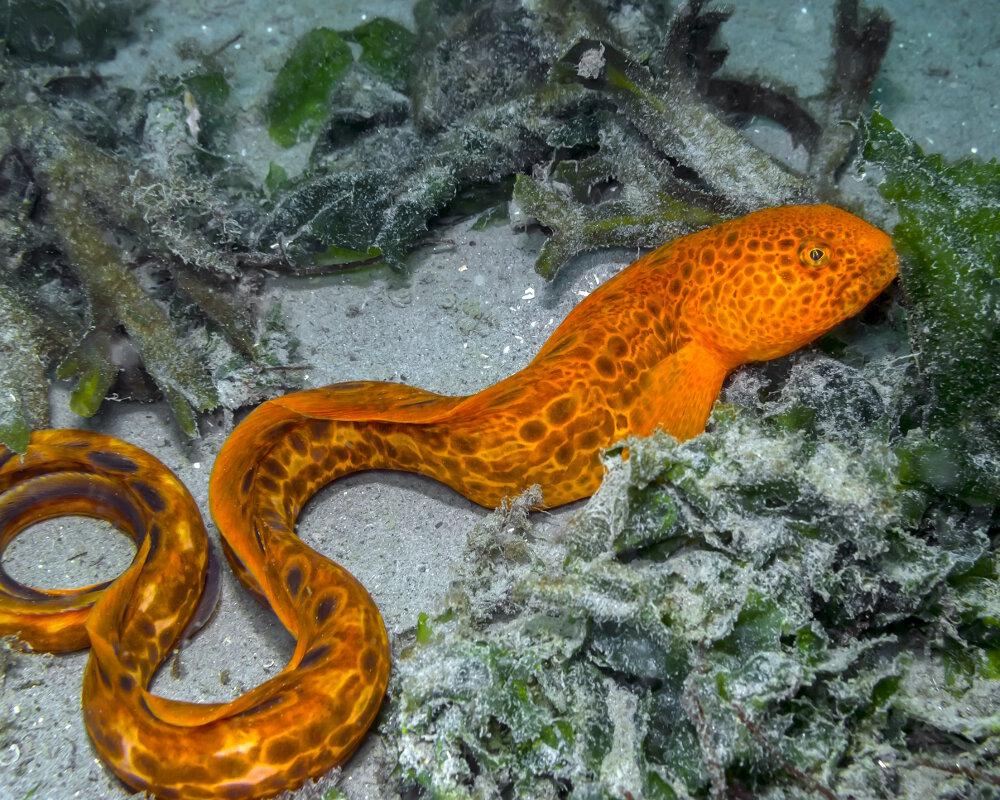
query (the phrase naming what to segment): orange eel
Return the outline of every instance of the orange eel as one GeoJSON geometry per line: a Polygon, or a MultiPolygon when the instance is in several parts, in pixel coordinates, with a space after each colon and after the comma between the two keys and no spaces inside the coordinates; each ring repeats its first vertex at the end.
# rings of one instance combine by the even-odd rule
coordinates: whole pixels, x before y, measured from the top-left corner
{"type": "Polygon", "coordinates": [[[275,612],[298,643],[283,672],[232,702],[205,705],[168,700],[149,693],[148,682],[183,632],[202,623],[213,608],[217,579],[198,509],[178,479],[148,453],[107,436],[75,430],[38,431],[21,459],[0,448],[0,549],[31,523],[69,513],[107,519],[134,538],[138,551],[132,564],[112,585],[49,592],[26,587],[0,571],[0,633],[15,634],[34,649],[92,648],[81,695],[87,729],[99,755],[127,786],[166,798],[265,798],[322,773],[350,757],[372,723],[383,698],[389,674],[389,642],[379,611],[362,585],[346,570],[306,546],[293,532],[297,515],[313,493],[339,476],[367,469],[405,470],[431,476],[487,508],[537,482],[549,507],[590,496],[602,479],[601,452],[627,435],[647,435],[660,428],[683,440],[702,432],[726,374],[742,363],[786,355],[859,311],[891,282],[899,265],[888,236],[846,212],[825,205],[767,209],[670,242],[635,262],[579,303],[525,369],[469,397],[447,397],[396,383],[355,382],[298,392],[262,404],[241,423],[224,444],[211,474],[210,503],[228,561],[245,587],[275,612]]]}

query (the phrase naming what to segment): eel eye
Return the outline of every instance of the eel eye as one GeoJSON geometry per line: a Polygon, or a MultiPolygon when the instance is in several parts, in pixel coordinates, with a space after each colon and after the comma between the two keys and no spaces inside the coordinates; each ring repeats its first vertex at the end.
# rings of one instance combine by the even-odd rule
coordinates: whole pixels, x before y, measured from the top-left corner
{"type": "Polygon", "coordinates": [[[827,248],[823,246],[814,244],[809,244],[800,249],[799,256],[801,263],[805,266],[813,268],[822,266],[828,262],[829,258],[829,252],[827,248]]]}

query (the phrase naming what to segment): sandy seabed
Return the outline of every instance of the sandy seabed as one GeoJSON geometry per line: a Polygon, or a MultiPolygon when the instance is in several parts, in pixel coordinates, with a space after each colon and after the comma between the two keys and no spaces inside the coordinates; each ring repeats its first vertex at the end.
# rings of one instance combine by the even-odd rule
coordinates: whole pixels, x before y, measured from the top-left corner
{"type": "MultiPolygon", "coordinates": [[[[578,258],[549,286],[532,271],[542,237],[501,226],[476,233],[469,219],[439,233],[442,242],[416,250],[404,275],[378,269],[364,274],[300,280],[272,279],[265,290],[280,301],[292,333],[299,339],[307,387],[358,379],[400,381],[445,394],[473,393],[524,366],[575,303],[636,256],[620,250],[578,258]]],[[[487,513],[446,488],[419,476],[374,472],[347,477],[319,493],[301,516],[299,530],[305,542],[346,566],[364,583],[381,609],[391,638],[413,628],[420,612],[439,609],[471,527],[487,513]]],[[[997,76],[1000,72],[1000,22],[994,2],[890,1],[882,4],[896,21],[894,37],[875,90],[885,114],[928,151],[958,158],[973,152],[986,159],[1000,153],[997,76]]],[[[233,94],[247,121],[233,138],[231,157],[261,179],[276,154],[291,168],[303,164],[309,145],[280,154],[269,141],[254,104],[273,78],[293,40],[315,26],[350,28],[362,22],[362,13],[344,2],[211,2],[155,3],[143,18],[138,38],[99,70],[111,84],[135,85],[185,69],[174,47],[182,40],[221,44],[240,31],[239,47],[228,52],[234,66],[233,94]]],[[[83,727],[79,696],[86,653],[67,656],[11,656],[0,707],[4,746],[0,751],[0,799],[126,798],[130,796],[97,760],[83,727]]],[[[221,602],[213,622],[178,655],[180,678],[163,669],[153,687],[159,694],[196,701],[226,701],[280,671],[293,649],[291,637],[224,571],[221,602]]],[[[804,97],[821,92],[828,54],[833,0],[808,4],[744,0],[722,31],[731,51],[726,70],[737,75],[755,71],[794,85],[804,97]]],[[[96,523],[62,519],[31,529],[8,550],[4,565],[21,580],[48,586],[73,586],[115,576],[131,559],[131,545],[96,523]]],[[[225,436],[221,417],[202,421],[203,440],[185,443],[164,405],[107,404],[97,417],[84,421],[67,411],[67,387],[54,389],[55,426],[92,428],[119,436],[153,453],[181,477],[206,515],[208,473],[225,436]]],[[[372,778],[385,764],[377,735],[372,735],[343,772],[340,787],[352,799],[383,797],[372,778]]],[[[801,158],[784,134],[763,126],[749,132],[765,147],[792,160],[801,158]]],[[[412,23],[408,2],[365,3],[365,14],[412,23]]],[[[559,526],[572,508],[543,516],[540,531],[559,526]]],[[[314,796],[308,786],[295,796],[314,796]]]]}

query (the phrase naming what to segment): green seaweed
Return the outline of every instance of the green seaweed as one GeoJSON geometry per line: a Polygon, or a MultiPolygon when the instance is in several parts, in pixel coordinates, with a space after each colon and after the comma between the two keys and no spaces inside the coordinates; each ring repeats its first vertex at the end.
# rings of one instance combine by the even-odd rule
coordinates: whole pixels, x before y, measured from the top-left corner
{"type": "Polygon", "coordinates": [[[505,103],[488,106],[471,115],[461,128],[444,131],[419,146],[408,132],[384,128],[372,134],[335,169],[307,177],[280,201],[260,233],[259,243],[282,237],[282,231],[298,231],[288,250],[290,256],[304,260],[312,253],[334,246],[362,252],[377,248],[389,264],[399,268],[413,243],[426,229],[428,219],[452,202],[460,188],[514,173],[529,154],[543,154],[547,135],[554,125],[553,116],[573,114],[580,106],[581,92],[573,86],[553,93],[542,101],[531,95],[506,99],[505,103]]]}
{"type": "Polygon", "coordinates": [[[692,170],[715,191],[745,211],[789,202],[807,191],[807,181],[755,146],[735,128],[725,123],[698,95],[688,76],[674,69],[664,69],[658,76],[625,54],[602,43],[583,41],[574,50],[582,59],[589,49],[600,48],[604,63],[601,84],[623,114],[661,153],[670,153],[692,170]]]}
{"type": "Polygon", "coordinates": [[[117,370],[104,356],[110,347],[108,330],[95,328],[88,333],[72,352],[62,359],[57,367],[57,377],[62,380],[77,379],[69,401],[70,410],[81,417],[88,418],[96,413],[107,395],[117,375],[117,370]]]}
{"type": "Polygon", "coordinates": [[[350,49],[338,33],[332,29],[320,27],[312,30],[300,38],[277,75],[265,113],[269,124],[269,134],[273,140],[284,147],[293,147],[298,141],[313,135],[327,115],[327,104],[330,93],[354,61],[350,49]]]}
{"type": "MultiPolygon", "coordinates": [[[[185,433],[195,436],[196,426],[188,404],[202,412],[218,405],[216,390],[195,354],[182,345],[166,312],[145,293],[118,249],[103,239],[101,225],[79,194],[67,194],[64,203],[52,206],[54,225],[60,231],[70,260],[84,268],[79,273],[84,282],[84,289],[98,316],[121,321],[138,350],[150,374],[164,392],[185,433]]],[[[88,370],[80,379],[88,379],[92,373],[88,370]]]]}
{"type": "Polygon", "coordinates": [[[864,130],[864,158],[886,174],[878,189],[897,209],[900,220],[893,232],[894,243],[903,258],[901,280],[908,303],[908,327],[921,379],[929,391],[921,419],[925,436],[916,438],[909,458],[920,477],[939,491],[950,491],[970,501],[992,503],[1000,489],[1000,418],[997,401],[1000,394],[1000,327],[996,323],[1000,301],[1000,264],[995,243],[1000,239],[1000,163],[969,158],[950,164],[938,155],[929,155],[876,110],[864,130]]]}
{"type": "Polygon", "coordinates": [[[223,72],[217,71],[200,73],[186,76],[183,80],[184,85],[195,95],[199,105],[210,104],[221,106],[227,101],[230,95],[230,86],[223,72]]]}
{"type": "Polygon", "coordinates": [[[393,88],[399,91],[406,91],[412,72],[413,60],[417,43],[415,34],[395,21],[381,17],[377,17],[360,25],[344,35],[345,40],[356,42],[361,45],[362,50],[359,61],[393,88]]]}
{"type": "Polygon", "coordinates": [[[212,143],[222,130],[227,129],[229,118],[226,107],[231,91],[229,83],[221,70],[206,70],[195,74],[184,76],[183,87],[192,94],[197,110],[196,130],[199,143],[204,145],[212,143]]]}
{"type": "Polygon", "coordinates": [[[269,165],[268,173],[265,179],[265,187],[269,195],[274,196],[281,190],[287,186],[289,180],[287,170],[279,164],[272,161],[269,165]]]}
{"type": "Polygon", "coordinates": [[[550,281],[562,265],[581,252],[607,247],[653,246],[692,229],[722,221],[719,214],[657,193],[648,203],[638,196],[622,202],[607,201],[595,206],[574,203],[550,185],[520,174],[516,180],[512,199],[516,205],[511,216],[520,225],[530,219],[552,230],[552,234],[544,243],[536,260],[535,272],[550,281]]]}

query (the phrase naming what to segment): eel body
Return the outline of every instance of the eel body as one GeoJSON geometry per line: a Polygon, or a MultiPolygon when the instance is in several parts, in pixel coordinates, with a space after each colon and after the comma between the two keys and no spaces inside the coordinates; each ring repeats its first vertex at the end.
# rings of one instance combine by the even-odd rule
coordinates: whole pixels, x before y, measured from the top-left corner
{"type": "Polygon", "coordinates": [[[788,354],[856,313],[891,282],[899,266],[888,236],[854,216],[829,206],[791,206],[764,210],[670,242],[634,263],[580,302],[525,369],[472,396],[450,397],[395,383],[355,382],[298,392],[261,404],[228,437],[212,469],[209,501],[227,559],[244,586],[274,611],[298,642],[283,672],[232,702],[207,705],[166,700],[148,692],[148,683],[183,631],[202,623],[211,607],[216,579],[198,509],[180,482],[150,455],[109,437],[81,431],[38,431],[21,459],[0,448],[0,550],[27,525],[71,513],[107,518],[135,539],[138,551],[131,567],[111,586],[50,593],[21,585],[0,570],[0,633],[16,634],[34,649],[93,648],[83,681],[85,723],[98,754],[128,786],[163,798],[266,797],[299,785],[349,758],[376,717],[389,676],[389,642],[379,611],[362,585],[348,571],[306,546],[293,532],[298,512],[318,489],[342,475],[368,469],[404,470],[431,476],[487,508],[538,483],[547,507],[591,495],[602,479],[601,452],[628,434],[646,435],[660,428],[683,440],[701,433],[726,375],[740,364],[788,354]]]}

